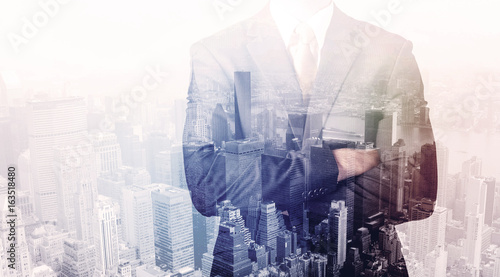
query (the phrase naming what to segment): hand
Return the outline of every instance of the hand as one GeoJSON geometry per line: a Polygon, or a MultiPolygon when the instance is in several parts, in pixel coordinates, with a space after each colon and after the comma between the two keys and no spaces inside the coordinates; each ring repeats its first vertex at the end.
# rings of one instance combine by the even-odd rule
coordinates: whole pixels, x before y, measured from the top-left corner
{"type": "Polygon", "coordinates": [[[377,150],[375,149],[363,150],[365,149],[358,149],[343,148],[339,149],[332,150],[332,151],[337,163],[339,173],[337,181],[340,181],[348,178],[349,177],[360,175],[376,166],[380,163],[380,158],[377,150]]]}

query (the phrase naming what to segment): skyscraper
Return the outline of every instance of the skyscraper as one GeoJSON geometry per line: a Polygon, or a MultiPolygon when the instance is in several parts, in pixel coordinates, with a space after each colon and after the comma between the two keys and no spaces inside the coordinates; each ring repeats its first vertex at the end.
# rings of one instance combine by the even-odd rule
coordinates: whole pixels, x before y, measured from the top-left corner
{"type": "Polygon", "coordinates": [[[270,252],[270,263],[274,263],[276,260],[277,238],[279,230],[279,225],[278,220],[276,216],[276,207],[274,202],[265,202],[261,204],[261,209],[260,218],[258,226],[258,230],[256,238],[256,242],[261,245],[266,245],[270,252]]]}
{"type": "Polygon", "coordinates": [[[103,174],[111,173],[117,170],[122,166],[122,161],[120,145],[118,143],[117,136],[112,133],[104,133],[103,132],[94,134],[91,138],[94,151],[96,155],[98,177],[103,174]]]}
{"type": "Polygon", "coordinates": [[[96,270],[100,273],[108,276],[117,273],[119,262],[119,253],[117,216],[115,213],[115,205],[118,205],[112,202],[110,198],[100,196],[97,202],[96,208],[94,227],[94,238],[96,266],[96,270]]]}
{"type": "Polygon", "coordinates": [[[337,264],[342,266],[346,259],[347,235],[347,208],[342,200],[338,201],[332,200],[331,205],[328,217],[328,252],[337,252],[337,264]]]}
{"type": "Polygon", "coordinates": [[[97,182],[95,164],[95,157],[91,144],[85,144],[82,149],[88,149],[87,151],[78,153],[73,150],[76,146],[58,147],[54,148],[55,175],[58,194],[58,225],[63,229],[76,233],[76,238],[89,244],[93,244],[93,223],[95,204],[97,197],[97,182]]]}
{"type": "Polygon", "coordinates": [[[215,109],[212,115],[212,126],[211,124],[212,132],[212,139],[216,147],[221,147],[222,143],[229,140],[229,124],[226,112],[223,108],[221,104],[217,104],[215,109]]]}
{"type": "Polygon", "coordinates": [[[95,248],[93,244],[88,244],[82,241],[73,239],[66,239],[64,242],[64,253],[62,269],[62,276],[66,277],[81,276],[93,276],[95,269],[95,248]]]}
{"type": "Polygon", "coordinates": [[[191,203],[189,191],[169,185],[161,185],[160,188],[151,191],[154,225],[154,234],[156,258],[156,265],[161,267],[164,266],[167,270],[176,271],[185,267],[195,268],[194,267],[193,221],[191,203]]]}
{"type": "Polygon", "coordinates": [[[235,105],[235,140],[242,140],[251,137],[251,79],[250,72],[234,72],[234,83],[235,105]]]}
{"type": "Polygon", "coordinates": [[[54,147],[58,146],[61,147],[72,145],[77,145],[86,141],[87,130],[86,111],[85,103],[83,98],[65,98],[56,100],[44,101],[32,101],[28,102],[27,106],[29,145],[32,164],[31,170],[34,189],[35,210],[37,215],[41,221],[52,221],[57,219],[58,201],[53,159],[54,155],[54,147]]]}
{"type": "Polygon", "coordinates": [[[125,241],[137,249],[137,258],[143,262],[153,265],[155,260],[154,234],[153,215],[151,195],[150,189],[133,185],[122,188],[122,203],[121,207],[123,232],[125,241]]]}
{"type": "Polygon", "coordinates": [[[214,258],[210,277],[211,276],[248,276],[252,271],[251,259],[248,256],[248,247],[245,243],[242,233],[240,232],[241,228],[238,224],[231,222],[221,222],[219,229],[219,234],[215,246],[216,252],[214,252],[214,258]]]}

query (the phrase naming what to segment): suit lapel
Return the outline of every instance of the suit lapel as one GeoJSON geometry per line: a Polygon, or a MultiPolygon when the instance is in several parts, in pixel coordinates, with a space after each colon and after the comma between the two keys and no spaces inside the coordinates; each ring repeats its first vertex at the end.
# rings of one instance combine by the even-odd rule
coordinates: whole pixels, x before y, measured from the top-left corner
{"type": "MultiPolygon", "coordinates": [[[[346,15],[336,7],[325,38],[325,42],[321,51],[321,59],[316,78],[314,94],[308,107],[308,114],[311,114],[318,110],[324,113],[324,118],[322,128],[323,129],[330,113],[333,109],[337,98],[342,91],[343,85],[353,65],[360,53],[360,49],[354,45],[353,39],[356,35],[357,30],[356,21],[346,15]]],[[[309,116],[306,125],[310,126],[309,116]]],[[[322,132],[319,135],[321,138],[322,132]]]]}
{"type": "MultiPolygon", "coordinates": [[[[319,111],[327,115],[322,124],[323,128],[339,94],[342,90],[342,86],[353,64],[360,52],[359,48],[355,47],[351,39],[356,35],[356,21],[346,15],[336,7],[321,51],[321,59],[316,78],[313,96],[309,105],[301,107],[302,113],[310,114],[319,111]]],[[[290,57],[277,27],[267,6],[254,19],[249,25],[247,34],[250,40],[247,45],[247,50],[265,79],[269,82],[279,96],[284,111],[288,113],[299,112],[293,102],[301,101],[301,89],[290,57]]],[[[298,137],[300,128],[292,128],[293,136],[298,137]]],[[[309,129],[311,117],[307,116],[305,129],[309,129]]]]}
{"type": "MultiPolygon", "coordinates": [[[[296,112],[296,108],[301,100],[301,89],[292,62],[282,38],[276,25],[272,18],[268,6],[258,15],[248,28],[248,35],[250,39],[247,45],[247,50],[257,66],[263,77],[270,85],[273,89],[273,92],[278,96],[281,106],[281,110],[285,111],[287,118],[289,113],[296,112]]],[[[303,128],[290,128],[295,137],[299,137],[299,133],[303,128]]],[[[306,108],[302,106],[303,112],[306,112],[306,108]]]]}

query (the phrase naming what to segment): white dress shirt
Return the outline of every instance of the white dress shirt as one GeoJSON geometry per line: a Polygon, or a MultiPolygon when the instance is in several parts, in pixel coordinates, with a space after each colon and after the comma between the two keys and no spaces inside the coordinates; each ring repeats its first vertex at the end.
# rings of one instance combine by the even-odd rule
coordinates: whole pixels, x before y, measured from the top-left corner
{"type": "MultiPolygon", "coordinates": [[[[296,27],[301,21],[294,16],[292,14],[290,10],[290,0],[271,0],[270,5],[270,12],[277,26],[286,47],[288,48],[291,37],[296,27]]],[[[318,61],[318,66],[321,58],[321,50],[324,44],[327,30],[330,24],[334,9],[334,4],[332,0],[330,4],[316,13],[305,22],[308,26],[312,28],[317,40],[319,48],[318,61]]]]}

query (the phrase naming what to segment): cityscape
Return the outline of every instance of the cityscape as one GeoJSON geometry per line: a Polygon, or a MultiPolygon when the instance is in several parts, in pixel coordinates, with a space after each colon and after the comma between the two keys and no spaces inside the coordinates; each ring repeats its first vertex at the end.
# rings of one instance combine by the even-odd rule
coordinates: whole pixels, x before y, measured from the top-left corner
{"type": "MultiPolygon", "coordinates": [[[[407,126],[425,133],[430,130],[428,109],[418,101],[408,98],[390,112],[391,120],[383,135],[391,141],[391,145],[376,145],[381,151],[382,160],[397,160],[390,167],[375,170],[363,178],[349,178],[333,191],[320,191],[317,177],[320,172],[328,172],[330,147],[339,146],[360,149],[375,148],[366,138],[370,136],[369,120],[380,115],[380,111],[361,102],[358,107],[347,106],[348,101],[339,96],[337,104],[345,108],[337,116],[345,125],[325,129],[313,124],[306,126],[307,119],[298,108],[285,119],[265,91],[254,92],[250,85],[251,73],[234,73],[240,89],[252,92],[246,100],[237,96],[238,89],[225,91],[210,99],[210,114],[189,102],[178,100],[163,106],[151,99],[138,102],[127,115],[119,108],[125,105],[120,97],[87,97],[35,94],[26,99],[7,99],[13,89],[2,79],[0,156],[1,226],[1,276],[345,276],[398,276],[404,266],[411,276],[498,276],[500,264],[500,194],[496,179],[482,174],[482,159],[470,156],[462,165],[460,173],[448,174],[449,151],[446,145],[429,141],[417,147],[398,137],[407,126]],[[229,189],[223,200],[199,199],[187,186],[197,175],[184,174],[190,165],[184,159],[201,148],[221,168],[225,185],[242,183],[255,192],[245,200],[234,196],[240,192],[229,189]],[[437,203],[424,198],[418,178],[424,168],[438,166],[437,203]],[[278,182],[274,173],[279,160],[294,170],[288,179],[278,182]],[[362,196],[358,189],[360,183],[375,188],[389,199],[362,196]],[[15,214],[15,260],[9,260],[12,230],[8,220],[15,214]],[[9,196],[11,180],[15,181],[15,210],[10,209],[9,196]],[[258,178],[237,178],[253,167],[259,170],[258,178]],[[325,195],[334,199],[326,206],[315,206],[325,195]],[[262,184],[277,182],[280,194],[262,184]],[[413,114],[397,112],[403,106],[412,107],[413,114]],[[240,100],[236,105],[223,106],[227,98],[232,102],[240,100]],[[383,182],[391,182],[390,191],[384,191],[383,182]],[[15,168],[15,179],[8,173],[11,167],[15,168]],[[202,210],[209,204],[215,205],[213,210],[202,210]],[[425,165],[434,159],[438,164],[425,165]],[[185,122],[185,117],[197,119],[185,122]]],[[[307,114],[316,119],[323,117],[320,108],[307,114]]],[[[293,94],[285,105],[295,105],[293,94]]]]}

